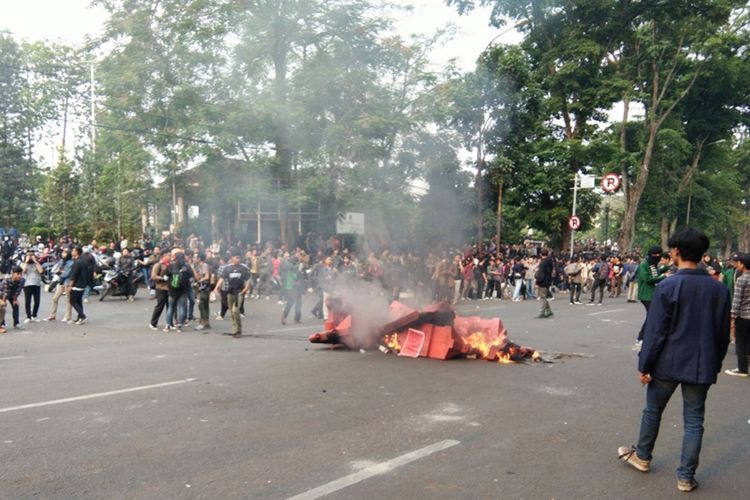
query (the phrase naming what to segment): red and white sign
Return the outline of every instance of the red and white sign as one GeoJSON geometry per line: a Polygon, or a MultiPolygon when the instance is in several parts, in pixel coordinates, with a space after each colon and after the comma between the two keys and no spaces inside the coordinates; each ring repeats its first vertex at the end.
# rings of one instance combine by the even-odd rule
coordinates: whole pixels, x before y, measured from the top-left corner
{"type": "Polygon", "coordinates": [[[617,174],[611,173],[604,176],[601,182],[601,186],[604,191],[608,193],[613,193],[619,189],[621,181],[621,177],[617,174]]]}
{"type": "Polygon", "coordinates": [[[575,230],[576,230],[581,227],[581,222],[580,218],[576,216],[573,216],[569,218],[569,225],[570,229],[575,230]]]}

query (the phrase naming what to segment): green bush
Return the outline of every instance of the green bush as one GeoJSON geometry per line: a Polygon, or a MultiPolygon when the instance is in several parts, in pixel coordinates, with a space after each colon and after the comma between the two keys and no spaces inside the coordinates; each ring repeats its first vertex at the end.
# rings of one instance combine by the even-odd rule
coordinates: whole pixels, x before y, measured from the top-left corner
{"type": "Polygon", "coordinates": [[[30,228],[28,233],[30,241],[35,241],[37,236],[41,236],[44,240],[48,240],[51,238],[55,238],[56,236],[55,232],[50,228],[42,226],[35,226],[30,228]]]}

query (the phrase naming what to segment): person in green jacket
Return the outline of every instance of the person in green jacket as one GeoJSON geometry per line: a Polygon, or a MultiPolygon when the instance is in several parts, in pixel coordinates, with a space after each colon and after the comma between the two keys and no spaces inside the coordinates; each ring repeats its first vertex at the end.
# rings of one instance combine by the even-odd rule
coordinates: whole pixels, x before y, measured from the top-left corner
{"type": "MultiPolygon", "coordinates": [[[[636,273],[636,277],[638,284],[637,299],[644,305],[647,315],[651,304],[656,285],[667,276],[665,267],[659,265],[662,258],[662,250],[660,246],[654,246],[649,249],[647,257],[642,260],[637,269],[636,273]]],[[[644,333],[645,320],[638,334],[636,345],[639,346],[642,344],[644,333]]]]}
{"type": "Polygon", "coordinates": [[[730,260],[726,261],[722,267],[721,278],[722,283],[729,289],[730,295],[730,300],[733,300],[734,290],[736,281],[740,274],[736,271],[741,268],[740,263],[741,259],[739,254],[734,254],[730,260]]]}
{"type": "Polygon", "coordinates": [[[301,309],[302,295],[306,287],[305,274],[303,269],[304,265],[300,260],[298,255],[296,254],[287,261],[285,261],[285,267],[286,271],[284,281],[282,284],[287,301],[283,311],[281,323],[285,326],[287,317],[293,307],[295,308],[294,317],[295,323],[301,323],[301,309]]]}

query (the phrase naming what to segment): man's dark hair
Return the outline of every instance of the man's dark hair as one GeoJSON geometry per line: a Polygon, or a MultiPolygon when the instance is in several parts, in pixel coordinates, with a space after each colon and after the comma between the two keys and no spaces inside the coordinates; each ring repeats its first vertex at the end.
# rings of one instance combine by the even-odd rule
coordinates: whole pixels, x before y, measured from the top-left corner
{"type": "Polygon", "coordinates": [[[12,274],[21,274],[23,273],[23,269],[19,266],[14,266],[12,269],[12,274]]]}
{"type": "Polygon", "coordinates": [[[549,250],[546,248],[545,248],[541,250],[541,256],[545,257],[549,255],[549,250]]]}
{"type": "Polygon", "coordinates": [[[678,249],[682,259],[690,262],[699,263],[710,246],[710,241],[708,237],[701,232],[691,228],[684,228],[679,231],[670,237],[668,241],[668,247],[678,249]]]}
{"type": "Polygon", "coordinates": [[[746,269],[750,269],[750,254],[740,254],[739,259],[742,264],[745,268],[746,269]]]}

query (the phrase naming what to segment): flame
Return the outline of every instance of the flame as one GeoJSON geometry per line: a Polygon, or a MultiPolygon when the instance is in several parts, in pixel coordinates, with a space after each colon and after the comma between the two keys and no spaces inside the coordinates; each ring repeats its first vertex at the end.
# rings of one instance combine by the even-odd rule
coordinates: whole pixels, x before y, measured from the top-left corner
{"type": "Polygon", "coordinates": [[[497,358],[499,363],[502,364],[512,364],[517,363],[512,359],[511,358],[511,354],[508,352],[502,352],[502,351],[498,353],[497,358]]]}
{"type": "Polygon", "coordinates": [[[513,364],[530,357],[534,361],[539,361],[540,355],[535,351],[524,348],[508,341],[504,335],[495,337],[491,337],[485,332],[480,330],[471,333],[462,339],[464,344],[469,347],[467,354],[471,354],[475,353],[488,360],[494,361],[495,359],[501,364],[513,364]]]}
{"type": "Polygon", "coordinates": [[[490,354],[491,349],[494,347],[501,347],[505,341],[503,337],[488,338],[485,332],[481,331],[477,331],[469,334],[468,336],[463,339],[464,343],[471,348],[470,352],[473,351],[479,353],[483,358],[487,358],[490,354]]]}
{"type": "Polygon", "coordinates": [[[385,345],[389,348],[395,352],[400,352],[401,348],[401,344],[399,342],[398,334],[394,332],[394,333],[385,336],[383,340],[385,345]]]}

